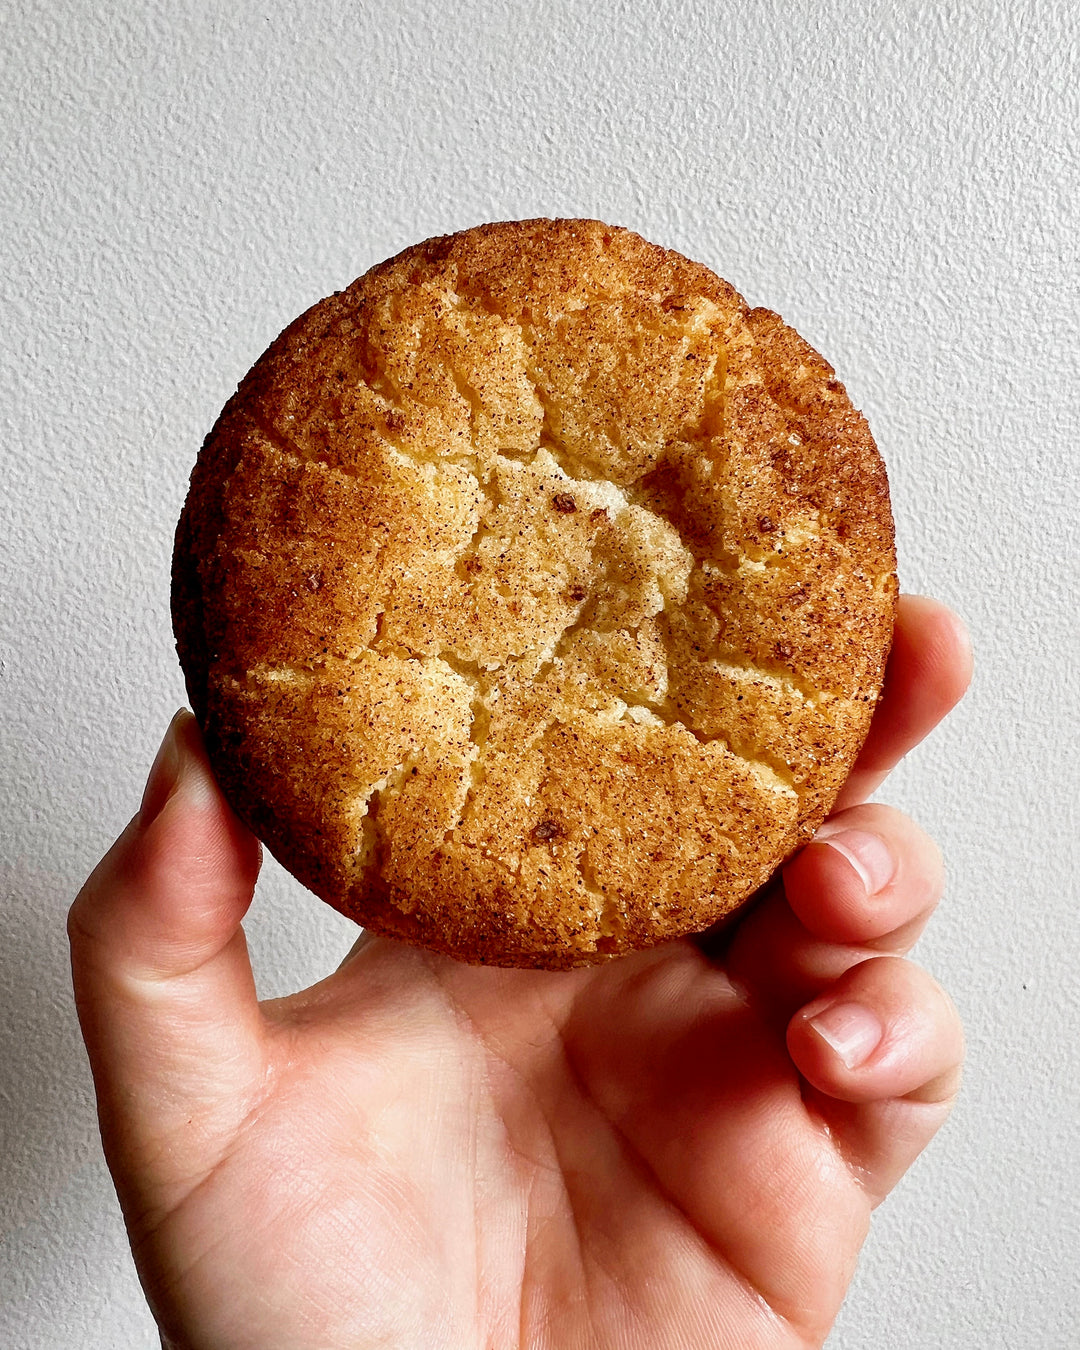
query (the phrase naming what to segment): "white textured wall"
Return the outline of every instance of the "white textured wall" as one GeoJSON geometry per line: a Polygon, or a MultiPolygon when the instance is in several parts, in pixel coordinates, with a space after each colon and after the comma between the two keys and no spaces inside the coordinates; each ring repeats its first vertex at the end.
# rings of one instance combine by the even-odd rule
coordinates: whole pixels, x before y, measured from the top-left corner
{"type": "MultiPolygon", "coordinates": [[[[973,624],[979,670],[968,704],[896,777],[889,794],[940,836],[951,867],[950,893],[920,953],[961,1004],[971,1036],[968,1083],[954,1121],[881,1213],[831,1346],[839,1350],[1065,1350],[1078,1344],[1080,998],[1077,993],[1078,597],[1078,26],[1073,2],[591,0],[226,3],[23,0],[0,13],[0,250],[4,308],[0,317],[0,904],[0,1345],[37,1350],[146,1350],[155,1345],[97,1146],[88,1078],[69,1001],[62,919],[74,889],[134,807],[158,736],[183,694],[167,621],[170,534],[199,442],[238,376],[299,310],[409,242],[481,221],[538,214],[595,214],[708,262],[754,301],[777,309],[828,355],[871,420],[892,473],[905,585],[951,600],[973,624]]],[[[320,974],[345,951],[348,926],[277,873],[264,882],[249,927],[262,988],[280,993],[320,974]]]]}

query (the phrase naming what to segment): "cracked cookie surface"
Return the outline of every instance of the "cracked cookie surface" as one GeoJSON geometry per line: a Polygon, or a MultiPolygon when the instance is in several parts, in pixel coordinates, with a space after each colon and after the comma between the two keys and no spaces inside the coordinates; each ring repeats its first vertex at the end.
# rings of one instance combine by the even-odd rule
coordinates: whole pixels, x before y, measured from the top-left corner
{"type": "Polygon", "coordinates": [[[203,446],[177,533],[173,606],[178,649],[215,770],[235,809],[300,881],[361,924],[473,961],[558,968],[585,963],[706,928],[743,901],[824,819],[862,743],[881,687],[897,592],[886,474],[867,427],[825,361],[771,312],[753,309],[706,268],[597,221],[529,221],[481,227],[411,248],[310,309],[280,336],[245,379],[203,446]]]}

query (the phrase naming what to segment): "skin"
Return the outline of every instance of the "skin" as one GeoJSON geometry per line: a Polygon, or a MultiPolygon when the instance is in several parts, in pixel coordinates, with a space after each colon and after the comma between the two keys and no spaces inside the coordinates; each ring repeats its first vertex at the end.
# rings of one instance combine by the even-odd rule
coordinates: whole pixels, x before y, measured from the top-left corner
{"type": "Polygon", "coordinates": [[[866,746],[831,820],[752,906],[722,931],[592,968],[557,974],[470,968],[384,939],[362,937],[340,969],[309,990],[259,1005],[241,927],[259,868],[259,848],[218,794],[191,715],[175,718],[149,778],[141,809],[76,898],[69,921],[76,998],[97,1090],[102,1136],[143,1284],[166,1346],[184,1350],[363,1350],[367,1347],[729,1350],[788,1350],[822,1345],[849,1283],[871,1214],[946,1118],[958,1086],[963,1037],[955,1009],[933,979],[904,958],[942,893],[941,859],[932,841],[899,812],[864,800],[964,693],[971,655],[960,621],[932,601],[903,599],[884,693],[866,746]]]}

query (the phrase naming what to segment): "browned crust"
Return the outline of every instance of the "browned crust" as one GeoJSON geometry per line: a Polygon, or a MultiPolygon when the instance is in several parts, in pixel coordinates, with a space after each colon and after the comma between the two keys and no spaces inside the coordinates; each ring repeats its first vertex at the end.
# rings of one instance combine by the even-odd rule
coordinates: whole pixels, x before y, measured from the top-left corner
{"type": "Polygon", "coordinates": [[[861,746],[881,687],[897,592],[887,476],[868,429],[826,362],[772,312],[753,309],[705,267],[599,222],[538,220],[484,226],[410,248],[297,318],[250,371],[204,444],[177,532],[172,603],[178,651],[215,770],[233,806],[286,866],[325,900],[365,925],[470,960],[557,968],[584,963],[705,928],[743,901],[823,820],[861,746]]]}

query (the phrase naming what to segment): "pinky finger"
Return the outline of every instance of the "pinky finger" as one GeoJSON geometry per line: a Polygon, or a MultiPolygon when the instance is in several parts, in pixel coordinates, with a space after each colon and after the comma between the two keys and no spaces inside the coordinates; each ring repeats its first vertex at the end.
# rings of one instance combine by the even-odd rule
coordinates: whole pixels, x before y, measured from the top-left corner
{"type": "Polygon", "coordinates": [[[875,1203],[886,1196],[947,1118],[959,1087],[963,1052],[963,1031],[956,1009],[941,987],[924,970],[901,958],[884,957],[867,960],[852,968],[790,1020],[787,1040],[793,1061],[809,1085],[808,1103],[824,1120],[843,1155],[875,1203]]]}

